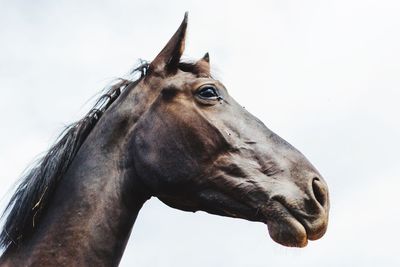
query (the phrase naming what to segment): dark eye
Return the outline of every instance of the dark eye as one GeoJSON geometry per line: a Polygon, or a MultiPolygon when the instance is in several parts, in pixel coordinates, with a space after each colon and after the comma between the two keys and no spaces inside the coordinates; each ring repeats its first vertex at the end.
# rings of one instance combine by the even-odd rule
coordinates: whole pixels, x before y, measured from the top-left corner
{"type": "Polygon", "coordinates": [[[215,87],[211,86],[205,86],[199,90],[197,94],[202,98],[207,99],[217,99],[219,98],[219,94],[217,93],[217,89],[215,87]]]}

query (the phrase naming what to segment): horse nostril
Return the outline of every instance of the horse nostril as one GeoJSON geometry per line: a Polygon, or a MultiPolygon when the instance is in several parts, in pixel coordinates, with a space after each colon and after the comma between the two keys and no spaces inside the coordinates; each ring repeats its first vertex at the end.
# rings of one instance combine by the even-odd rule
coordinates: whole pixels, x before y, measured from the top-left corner
{"type": "Polygon", "coordinates": [[[326,187],[318,178],[314,178],[312,182],[312,189],[314,196],[318,203],[320,203],[324,208],[327,203],[327,191],[326,187]]]}

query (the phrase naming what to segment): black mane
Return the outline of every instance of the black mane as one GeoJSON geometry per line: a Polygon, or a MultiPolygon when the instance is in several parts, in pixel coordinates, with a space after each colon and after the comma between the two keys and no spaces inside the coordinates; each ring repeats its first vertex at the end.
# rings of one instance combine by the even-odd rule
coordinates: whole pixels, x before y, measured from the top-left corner
{"type": "Polygon", "coordinates": [[[149,66],[148,62],[142,61],[140,65],[130,73],[137,79],[120,79],[105,92],[97,101],[94,107],[88,112],[84,118],[66,127],[55,143],[49,150],[35,165],[31,166],[21,180],[16,190],[2,215],[5,219],[4,225],[0,235],[0,247],[4,247],[6,251],[11,247],[19,245],[24,240],[32,234],[42,215],[59,181],[63,176],[83,143],[102,115],[115,100],[119,97],[121,90],[125,88],[129,85],[134,87],[147,73],[149,66]]]}

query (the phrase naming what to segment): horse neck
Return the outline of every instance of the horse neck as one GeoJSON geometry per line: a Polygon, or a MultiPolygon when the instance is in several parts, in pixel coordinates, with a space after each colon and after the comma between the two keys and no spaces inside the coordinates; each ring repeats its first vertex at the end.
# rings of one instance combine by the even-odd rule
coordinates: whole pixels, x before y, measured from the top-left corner
{"type": "Polygon", "coordinates": [[[78,152],[67,172],[60,181],[44,215],[31,238],[13,253],[16,257],[17,265],[54,266],[58,265],[79,266],[111,266],[118,265],[139,210],[148,197],[143,194],[144,190],[132,167],[126,167],[126,154],[122,144],[126,129],[118,128],[118,120],[103,118],[92,131],[78,152]]]}

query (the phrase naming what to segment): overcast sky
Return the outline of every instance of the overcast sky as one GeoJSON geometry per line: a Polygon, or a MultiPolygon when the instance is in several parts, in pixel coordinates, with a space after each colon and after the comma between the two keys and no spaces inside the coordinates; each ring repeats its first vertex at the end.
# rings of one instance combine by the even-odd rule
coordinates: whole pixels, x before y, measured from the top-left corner
{"type": "Polygon", "coordinates": [[[400,2],[384,0],[325,0],[227,1],[40,1],[0,0],[0,186],[1,208],[7,203],[11,187],[24,169],[39,154],[47,149],[64,126],[81,117],[89,108],[95,95],[113,78],[126,74],[139,58],[152,59],[175,31],[183,17],[184,11],[189,11],[189,24],[185,56],[198,59],[208,50],[216,76],[226,85],[232,96],[273,130],[303,152],[319,170],[329,185],[331,196],[330,224],[326,236],[302,249],[282,247],[270,240],[266,225],[201,213],[187,213],[169,208],[156,199],[149,201],[140,212],[120,266],[276,266],[399,266],[400,212],[399,198],[400,182],[399,152],[400,144],[400,2]]]}

